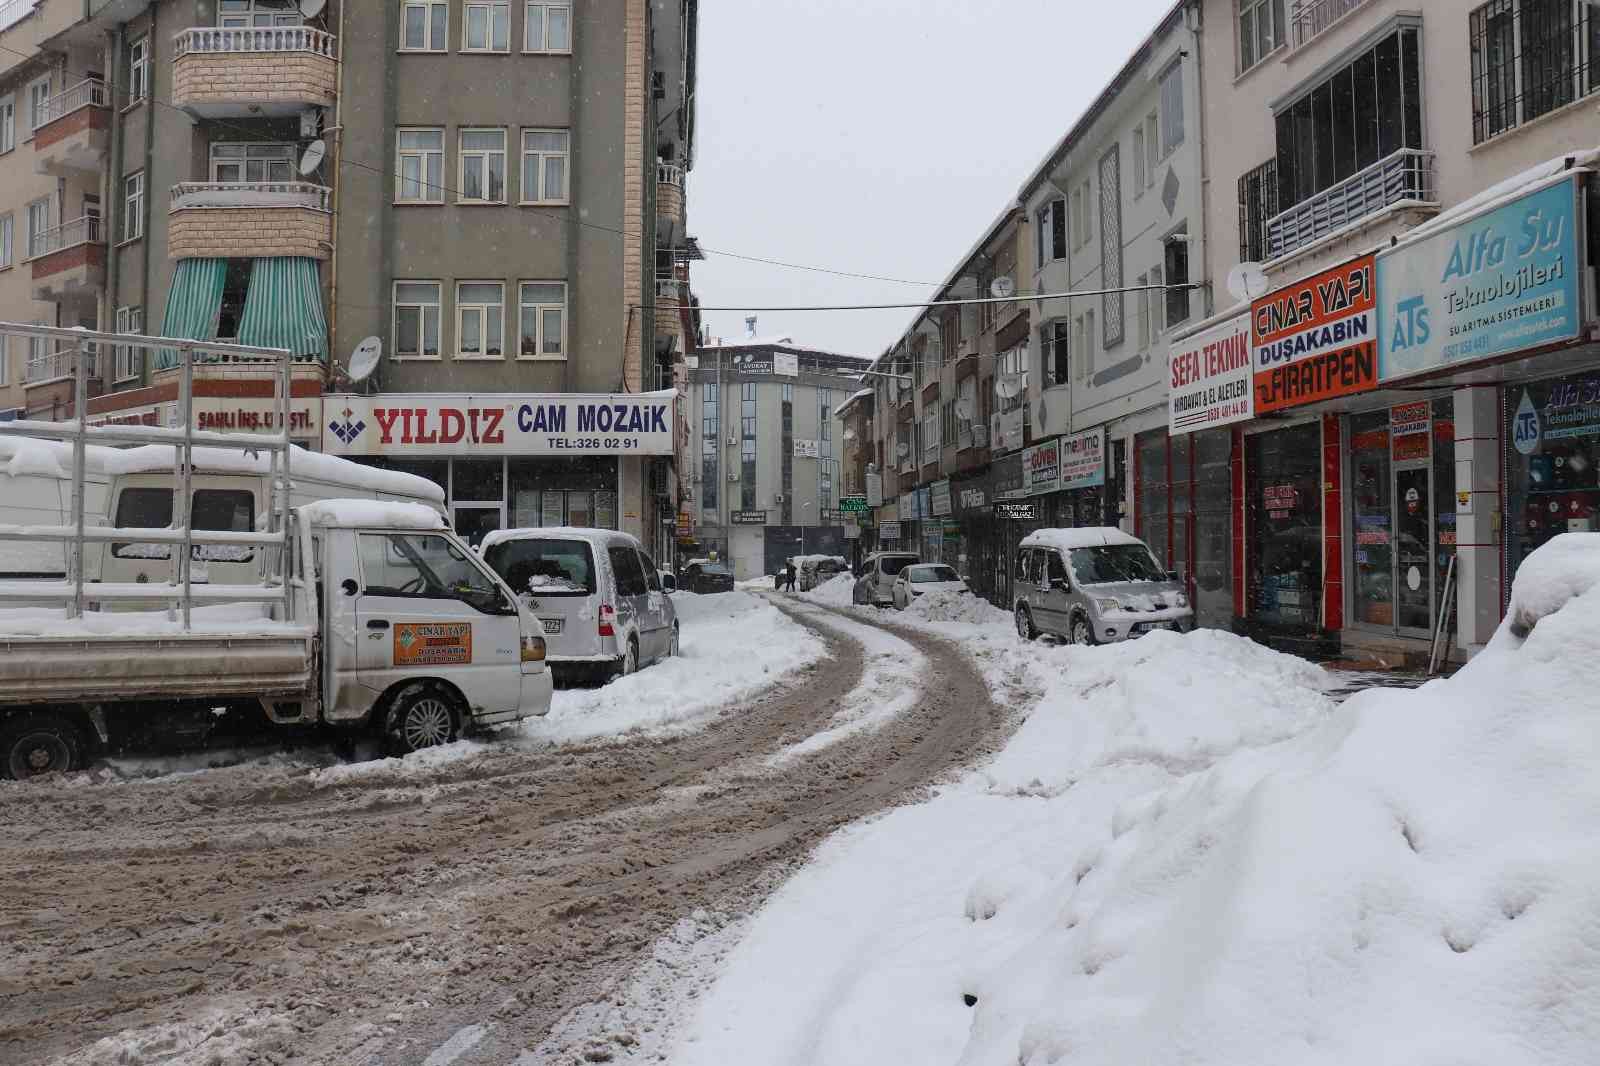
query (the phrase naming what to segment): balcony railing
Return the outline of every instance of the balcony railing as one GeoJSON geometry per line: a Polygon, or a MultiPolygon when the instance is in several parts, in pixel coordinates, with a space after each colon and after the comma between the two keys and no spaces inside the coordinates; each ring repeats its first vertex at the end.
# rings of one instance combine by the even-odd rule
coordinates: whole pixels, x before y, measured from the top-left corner
{"type": "Polygon", "coordinates": [[[97,79],[86,79],[60,93],[49,98],[40,105],[34,117],[35,121],[33,129],[37,130],[81,108],[89,106],[105,107],[109,105],[109,92],[104,82],[97,79]]]}
{"type": "Polygon", "coordinates": [[[684,169],[674,164],[657,162],[657,178],[658,184],[666,184],[682,188],[685,182],[684,169]]]}
{"type": "Polygon", "coordinates": [[[235,28],[197,27],[184,30],[175,37],[175,59],[192,54],[216,54],[266,52],[310,52],[330,58],[336,58],[336,44],[334,35],[304,26],[235,28]]]}
{"type": "Polygon", "coordinates": [[[301,208],[329,212],[331,205],[331,189],[320,185],[298,182],[232,182],[220,183],[180,182],[171,187],[171,209],[216,209],[301,208]]]}
{"type": "MultiPolygon", "coordinates": [[[[67,348],[28,360],[25,371],[25,384],[34,385],[74,376],[79,365],[79,354],[75,349],[67,348]]],[[[99,366],[98,355],[91,349],[88,354],[88,374],[90,379],[99,379],[99,366]]]]}
{"type": "Polygon", "coordinates": [[[1295,0],[1290,18],[1293,46],[1298,49],[1325,31],[1351,12],[1365,5],[1370,0],[1295,0]]]}
{"type": "Polygon", "coordinates": [[[1267,258],[1281,257],[1386,208],[1404,204],[1436,208],[1437,198],[1434,182],[1434,154],[1423,150],[1402,149],[1327,189],[1273,216],[1267,223],[1267,258]]]}
{"type": "Polygon", "coordinates": [[[86,215],[33,235],[29,247],[29,258],[34,259],[83,244],[97,244],[102,242],[100,217],[86,215]]]}

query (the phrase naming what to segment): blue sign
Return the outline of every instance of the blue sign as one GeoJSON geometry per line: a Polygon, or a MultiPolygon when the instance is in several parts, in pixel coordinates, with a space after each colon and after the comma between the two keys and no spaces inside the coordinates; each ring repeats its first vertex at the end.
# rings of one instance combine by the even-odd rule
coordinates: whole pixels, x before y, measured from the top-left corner
{"type": "Polygon", "coordinates": [[[1561,181],[1377,258],[1379,381],[1389,381],[1437,369],[1525,351],[1577,337],[1581,327],[1579,245],[1576,178],[1561,181]]]}

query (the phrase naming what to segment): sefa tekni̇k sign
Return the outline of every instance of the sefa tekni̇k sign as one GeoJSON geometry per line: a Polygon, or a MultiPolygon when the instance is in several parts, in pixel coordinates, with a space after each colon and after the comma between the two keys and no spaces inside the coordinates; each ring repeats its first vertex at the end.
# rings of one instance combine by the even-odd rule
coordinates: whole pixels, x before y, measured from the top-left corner
{"type": "Polygon", "coordinates": [[[559,394],[381,394],[369,396],[331,394],[324,397],[322,436],[324,450],[332,454],[362,456],[514,455],[518,456],[673,455],[675,391],[619,395],[559,394]]]}

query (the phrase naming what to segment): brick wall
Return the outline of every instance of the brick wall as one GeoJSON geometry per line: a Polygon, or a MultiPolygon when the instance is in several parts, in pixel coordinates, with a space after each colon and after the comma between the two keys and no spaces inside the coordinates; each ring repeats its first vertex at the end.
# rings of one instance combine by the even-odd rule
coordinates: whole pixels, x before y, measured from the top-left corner
{"type": "Polygon", "coordinates": [[[310,52],[261,52],[257,53],[192,53],[179,57],[174,64],[173,102],[179,107],[246,102],[331,105],[336,95],[336,63],[333,59],[310,52]]]}
{"type": "MultiPolygon", "coordinates": [[[[643,371],[641,363],[641,330],[643,299],[643,255],[642,232],[645,197],[644,177],[645,173],[644,145],[649,86],[647,39],[648,29],[646,0],[627,0],[625,19],[624,192],[622,208],[623,252],[623,312],[627,323],[623,359],[623,377],[629,391],[641,391],[643,371]]],[[[652,158],[651,179],[655,176],[652,158]]]]}
{"type": "Polygon", "coordinates": [[[318,242],[331,241],[331,215],[312,209],[297,207],[270,208],[190,208],[173,211],[170,216],[168,252],[170,258],[295,256],[327,260],[330,248],[318,242]]]}
{"type": "Polygon", "coordinates": [[[658,215],[681,223],[684,215],[684,192],[681,187],[665,183],[657,183],[657,193],[656,210],[658,215]]]}
{"type": "Polygon", "coordinates": [[[34,132],[34,151],[40,151],[78,133],[93,131],[109,138],[110,114],[107,108],[85,105],[47,124],[34,132]]]}

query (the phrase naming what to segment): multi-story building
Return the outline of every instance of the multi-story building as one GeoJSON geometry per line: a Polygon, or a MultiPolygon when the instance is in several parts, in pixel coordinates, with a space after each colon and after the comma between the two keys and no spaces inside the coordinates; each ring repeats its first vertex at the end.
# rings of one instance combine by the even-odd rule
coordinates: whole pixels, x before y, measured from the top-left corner
{"type": "Polygon", "coordinates": [[[862,388],[858,378],[868,361],[796,346],[787,339],[762,340],[752,336],[741,342],[714,342],[700,348],[688,376],[688,410],[697,431],[692,451],[691,526],[692,550],[729,559],[739,581],[777,572],[788,557],[805,554],[843,555],[847,551],[845,522],[839,510],[839,497],[846,492],[840,465],[847,447],[834,413],[862,388]]]}
{"type": "MultiPolygon", "coordinates": [[[[638,534],[661,556],[669,555],[686,434],[674,396],[650,394],[679,385],[696,330],[687,269],[696,252],[684,232],[685,176],[693,161],[696,0],[619,0],[576,13],[567,0],[389,0],[364,6],[284,0],[10,0],[0,17],[0,318],[292,348],[299,357],[289,431],[302,444],[427,474],[447,487],[456,525],[471,536],[504,524],[610,524],[638,534]],[[369,337],[383,355],[349,375],[349,356],[369,337]]],[[[177,387],[167,358],[130,349],[99,353],[89,386],[89,418],[153,422],[169,418],[177,387]]],[[[0,407],[46,418],[72,415],[72,361],[38,345],[0,360],[0,407]]],[[[267,425],[272,383],[246,366],[205,367],[196,386],[198,418],[220,429],[267,425]]]]}

